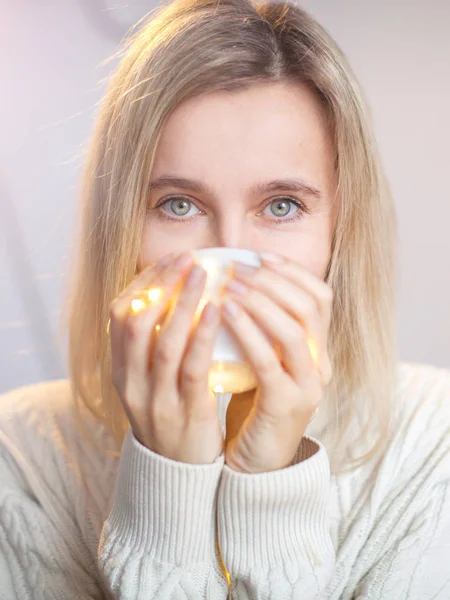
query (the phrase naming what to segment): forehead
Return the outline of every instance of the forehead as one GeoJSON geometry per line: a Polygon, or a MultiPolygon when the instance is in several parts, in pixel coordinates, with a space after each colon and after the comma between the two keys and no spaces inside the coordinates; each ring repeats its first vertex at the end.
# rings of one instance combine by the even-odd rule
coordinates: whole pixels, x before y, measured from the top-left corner
{"type": "Polygon", "coordinates": [[[190,99],[177,106],[164,124],[157,150],[152,177],[156,177],[169,171],[178,174],[211,181],[228,177],[248,183],[265,173],[265,179],[297,175],[309,175],[321,180],[327,179],[332,162],[332,148],[319,100],[308,87],[298,84],[258,84],[237,92],[214,92],[190,99]]]}

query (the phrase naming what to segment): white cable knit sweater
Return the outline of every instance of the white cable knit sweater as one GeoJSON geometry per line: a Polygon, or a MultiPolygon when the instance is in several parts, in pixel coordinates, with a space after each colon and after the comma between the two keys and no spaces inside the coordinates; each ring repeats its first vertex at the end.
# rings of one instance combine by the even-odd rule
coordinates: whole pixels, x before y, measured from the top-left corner
{"type": "MultiPolygon", "coordinates": [[[[294,466],[274,472],[252,475],[236,473],[225,465],[223,455],[210,465],[183,464],[157,455],[141,445],[128,430],[119,458],[98,453],[75,430],[68,380],[44,382],[15,389],[0,396],[0,600],[170,599],[309,600],[450,600],[450,371],[431,366],[399,363],[397,401],[401,407],[395,434],[386,453],[353,473],[331,477],[327,450],[314,435],[315,421],[311,422],[294,466]],[[215,548],[216,536],[232,583],[229,590],[215,548]]],[[[107,432],[90,417],[89,425],[99,443],[113,450],[115,446],[107,432]]],[[[230,394],[216,396],[223,427],[230,394]]]]}

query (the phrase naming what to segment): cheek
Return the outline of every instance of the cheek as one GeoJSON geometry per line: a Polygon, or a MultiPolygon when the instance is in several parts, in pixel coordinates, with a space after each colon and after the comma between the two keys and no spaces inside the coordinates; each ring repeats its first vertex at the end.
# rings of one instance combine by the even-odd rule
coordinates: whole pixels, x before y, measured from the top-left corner
{"type": "Polygon", "coordinates": [[[144,230],[141,242],[138,263],[138,270],[140,271],[152,264],[157,262],[167,254],[171,252],[170,244],[164,243],[163,239],[159,239],[158,233],[155,229],[150,233],[150,229],[147,225],[144,230]]]}
{"type": "Polygon", "coordinates": [[[162,231],[155,227],[150,228],[150,226],[146,225],[143,233],[138,260],[137,267],[139,272],[148,266],[157,262],[165,256],[171,253],[179,254],[191,248],[190,242],[178,234],[168,235],[167,232],[162,231]]]}
{"type": "Polygon", "coordinates": [[[332,232],[332,220],[330,212],[327,208],[311,216],[311,219],[305,223],[305,227],[289,240],[289,244],[282,244],[286,247],[284,254],[305,268],[319,279],[324,280],[326,275],[327,269],[331,256],[332,232]]]}
{"type": "Polygon", "coordinates": [[[329,262],[331,257],[331,224],[330,219],[324,219],[321,228],[310,236],[308,240],[305,240],[304,251],[300,256],[299,262],[319,279],[324,280],[329,262]]]}
{"type": "Polygon", "coordinates": [[[309,256],[304,258],[300,260],[297,258],[298,263],[319,279],[324,280],[330,258],[330,253],[325,253],[322,255],[316,254],[313,256],[309,256]]]}
{"type": "MultiPolygon", "coordinates": [[[[284,252],[280,252],[309,271],[319,279],[324,280],[331,255],[331,248],[328,240],[324,237],[319,243],[317,237],[309,239],[304,235],[300,243],[290,245],[284,252]]],[[[278,251],[274,249],[276,253],[278,251]]]]}
{"type": "Polygon", "coordinates": [[[328,264],[331,257],[331,253],[329,245],[324,245],[324,246],[316,249],[318,250],[310,257],[308,269],[317,277],[323,280],[325,276],[328,264]]]}

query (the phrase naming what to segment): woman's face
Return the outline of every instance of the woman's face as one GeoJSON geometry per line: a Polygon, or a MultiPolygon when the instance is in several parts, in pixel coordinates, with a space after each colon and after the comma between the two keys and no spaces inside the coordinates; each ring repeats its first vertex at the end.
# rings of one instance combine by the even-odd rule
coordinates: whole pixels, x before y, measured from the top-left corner
{"type": "Polygon", "coordinates": [[[336,190],[333,150],[316,97],[307,87],[293,84],[259,84],[240,92],[217,92],[183,102],[170,116],[163,129],[155,160],[148,200],[148,210],[138,264],[139,271],[169,253],[209,247],[245,248],[255,251],[273,251],[298,262],[318,277],[324,279],[329,259],[333,220],[332,201],[336,190]],[[298,180],[299,188],[280,183],[265,189],[273,180],[298,180]],[[176,178],[181,181],[169,182],[166,178],[176,178]]]}

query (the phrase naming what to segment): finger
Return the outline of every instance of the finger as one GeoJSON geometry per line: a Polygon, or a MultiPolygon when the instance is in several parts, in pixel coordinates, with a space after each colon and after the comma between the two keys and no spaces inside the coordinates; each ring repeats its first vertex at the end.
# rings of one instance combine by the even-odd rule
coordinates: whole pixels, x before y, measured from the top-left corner
{"type": "MultiPolygon", "coordinates": [[[[244,276],[239,271],[235,271],[235,276],[247,287],[242,289],[243,296],[245,303],[249,302],[248,308],[253,315],[257,316],[254,311],[258,306],[258,297],[254,298],[254,291],[260,291],[294,318],[295,323],[300,322],[306,331],[307,339],[314,341],[309,346],[317,366],[325,364],[327,351],[327,328],[318,311],[317,304],[312,296],[300,286],[278,273],[262,267],[244,276]]],[[[298,328],[293,322],[291,330],[293,335],[298,328]]],[[[234,281],[230,280],[230,285],[234,285],[234,281]]],[[[239,287],[235,290],[239,293],[239,287]]]]}
{"type": "Polygon", "coordinates": [[[137,382],[148,377],[149,359],[156,335],[155,327],[167,311],[171,299],[175,294],[179,286],[186,268],[183,254],[177,261],[164,269],[158,278],[153,280],[152,290],[157,289],[161,293],[151,301],[147,300],[143,308],[136,311],[129,310],[124,318],[122,343],[123,347],[123,359],[124,367],[130,375],[130,379],[137,382]]]}
{"type": "Polygon", "coordinates": [[[144,269],[113,301],[110,305],[109,310],[109,319],[107,328],[107,332],[110,337],[112,359],[111,370],[113,374],[124,368],[124,348],[122,343],[124,332],[124,326],[130,310],[130,300],[136,296],[142,296],[145,290],[148,290],[163,272],[172,262],[175,256],[174,253],[167,255],[157,263],[144,269]]]}
{"type": "MultiPolygon", "coordinates": [[[[205,393],[205,384],[210,395],[214,393],[210,388],[208,378],[212,360],[214,344],[221,322],[221,312],[219,307],[211,301],[204,308],[197,326],[188,343],[184,361],[182,366],[181,389],[183,397],[191,400],[195,400],[195,406],[202,411],[202,414],[207,414],[205,411],[206,407],[197,399],[201,398],[209,398],[205,393]]],[[[209,408],[215,411],[217,410],[214,402],[209,402],[209,408]]]]}
{"type": "Polygon", "coordinates": [[[207,275],[205,270],[200,265],[196,265],[190,272],[177,299],[173,304],[166,320],[160,331],[155,347],[153,366],[154,373],[153,383],[156,389],[163,390],[167,383],[172,381],[178,383],[181,362],[187,346],[194,319],[203,291],[207,275]]]}
{"type": "Polygon", "coordinates": [[[122,316],[127,314],[130,308],[130,298],[137,296],[142,296],[155,281],[172,262],[176,254],[172,253],[162,258],[159,262],[148,266],[140,272],[137,276],[119,295],[111,304],[112,308],[114,305],[114,316],[119,318],[122,316]]]}
{"type": "Polygon", "coordinates": [[[313,296],[317,304],[319,312],[327,326],[329,327],[332,311],[333,292],[331,287],[325,282],[310,272],[307,268],[295,261],[293,261],[283,256],[275,255],[281,259],[281,263],[273,263],[266,260],[261,256],[263,265],[280,274],[290,279],[296,284],[304,288],[306,292],[313,296]]]}
{"type": "Polygon", "coordinates": [[[241,305],[237,303],[236,299],[226,298],[223,305],[223,314],[228,326],[235,335],[247,359],[253,368],[258,381],[260,385],[266,388],[272,389],[279,384],[280,378],[284,375],[284,371],[275,350],[270,341],[263,331],[254,321],[241,305]],[[232,309],[231,314],[228,309],[232,309]]]}
{"type": "Polygon", "coordinates": [[[286,370],[297,385],[303,385],[318,373],[308,342],[308,337],[303,326],[264,293],[258,290],[250,289],[247,294],[234,296],[238,302],[252,318],[256,324],[278,343],[281,353],[284,366],[286,370]]]}

